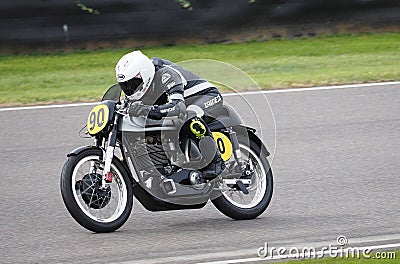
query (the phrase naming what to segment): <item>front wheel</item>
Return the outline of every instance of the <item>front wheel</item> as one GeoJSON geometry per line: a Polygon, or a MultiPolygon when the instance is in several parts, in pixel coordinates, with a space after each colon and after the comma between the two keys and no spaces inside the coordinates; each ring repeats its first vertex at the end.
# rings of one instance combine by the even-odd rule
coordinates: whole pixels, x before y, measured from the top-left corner
{"type": "MultiPolygon", "coordinates": [[[[250,194],[245,194],[241,191],[235,188],[230,188],[223,190],[220,196],[212,201],[216,208],[228,217],[239,220],[253,219],[262,214],[267,208],[272,198],[273,186],[273,177],[271,168],[266,156],[266,152],[263,147],[250,138],[238,134],[239,145],[242,157],[249,165],[253,173],[251,176],[251,184],[247,188],[250,194]]],[[[227,162],[227,166],[236,164],[233,157],[227,162]]]]}
{"type": "Polygon", "coordinates": [[[133,204],[133,194],[132,185],[127,172],[122,163],[116,158],[114,158],[111,165],[112,181],[106,188],[101,188],[101,183],[104,164],[102,160],[102,151],[99,149],[86,149],[77,155],[70,156],[64,165],[61,175],[61,179],[60,184],[62,197],[65,205],[73,218],[82,226],[91,231],[101,233],[114,231],[122,226],[127,220],[131,212],[133,204]]]}

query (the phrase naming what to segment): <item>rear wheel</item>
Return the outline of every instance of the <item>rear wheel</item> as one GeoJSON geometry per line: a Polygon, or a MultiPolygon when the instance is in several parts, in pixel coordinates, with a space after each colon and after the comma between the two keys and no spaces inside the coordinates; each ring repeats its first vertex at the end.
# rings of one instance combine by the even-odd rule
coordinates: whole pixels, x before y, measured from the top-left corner
{"type": "MultiPolygon", "coordinates": [[[[251,180],[251,184],[247,188],[250,194],[245,194],[237,188],[226,188],[222,192],[220,196],[212,201],[217,209],[227,216],[237,220],[253,219],[262,214],[267,208],[271,200],[273,191],[273,175],[263,147],[258,144],[254,141],[238,134],[239,144],[242,157],[247,161],[253,173],[249,178],[251,180]]],[[[229,168],[229,163],[237,165],[233,157],[227,163],[229,168]]]]}
{"type": "Polygon", "coordinates": [[[117,158],[114,158],[111,165],[112,181],[105,189],[101,188],[101,183],[104,164],[102,160],[102,151],[98,149],[88,149],[75,156],[70,156],[64,165],[61,176],[61,191],[64,203],[73,218],[81,225],[87,229],[96,232],[111,232],[121,227],[127,220],[131,212],[133,204],[133,192],[131,182],[125,168],[117,158]]]}

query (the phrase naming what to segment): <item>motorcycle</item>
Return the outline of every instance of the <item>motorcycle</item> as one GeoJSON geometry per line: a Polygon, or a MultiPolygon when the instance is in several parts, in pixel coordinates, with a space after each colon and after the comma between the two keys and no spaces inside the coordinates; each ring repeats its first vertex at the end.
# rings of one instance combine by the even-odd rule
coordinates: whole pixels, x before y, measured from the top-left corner
{"type": "Polygon", "coordinates": [[[220,152],[226,168],[220,175],[212,179],[204,178],[196,165],[201,152],[196,144],[188,137],[179,133],[179,127],[185,120],[185,115],[157,120],[128,116],[126,112],[128,101],[123,99],[120,86],[116,84],[108,89],[103,96],[102,101],[90,111],[87,122],[87,132],[94,141],[93,145],[79,147],[67,154],[67,159],[62,170],[60,182],[61,193],[65,206],[73,218],[82,226],[91,231],[100,233],[114,231],[121,227],[128,219],[132,210],[134,197],[149,211],[159,211],[193,209],[201,209],[210,200],[218,210],[227,216],[237,220],[252,219],[257,217],[265,211],[270,203],[273,191],[273,177],[271,168],[267,159],[269,152],[257,135],[255,129],[245,126],[237,112],[231,107],[224,104],[215,117],[205,118],[216,144],[215,149],[220,152]]]}

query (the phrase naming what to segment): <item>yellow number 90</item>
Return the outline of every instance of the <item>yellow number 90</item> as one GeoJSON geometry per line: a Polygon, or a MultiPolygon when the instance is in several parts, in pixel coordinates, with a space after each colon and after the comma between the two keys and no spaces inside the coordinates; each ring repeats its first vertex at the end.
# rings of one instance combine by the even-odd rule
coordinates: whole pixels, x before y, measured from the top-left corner
{"type": "Polygon", "coordinates": [[[99,132],[107,125],[107,121],[109,116],[109,111],[107,106],[105,105],[99,105],[94,108],[93,108],[89,114],[87,122],[88,133],[93,135],[99,132]]]}

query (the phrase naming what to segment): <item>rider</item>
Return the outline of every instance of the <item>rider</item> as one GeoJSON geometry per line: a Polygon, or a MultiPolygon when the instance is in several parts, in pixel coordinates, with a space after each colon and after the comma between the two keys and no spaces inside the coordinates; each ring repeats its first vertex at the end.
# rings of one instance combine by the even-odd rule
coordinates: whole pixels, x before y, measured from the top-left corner
{"type": "Polygon", "coordinates": [[[204,178],[214,178],[220,174],[224,169],[225,165],[219,153],[216,149],[214,141],[211,132],[203,118],[207,116],[212,116],[223,104],[222,96],[215,86],[191,72],[167,60],[159,58],[154,58],[150,59],[145,55],[141,51],[137,50],[124,55],[118,62],[116,66],[116,74],[117,80],[130,102],[128,112],[130,116],[142,116],[152,119],[159,120],[165,117],[181,116],[183,113],[186,117],[186,121],[182,127],[182,131],[196,142],[202,154],[208,151],[208,165],[204,167],[200,170],[204,178]]]}

